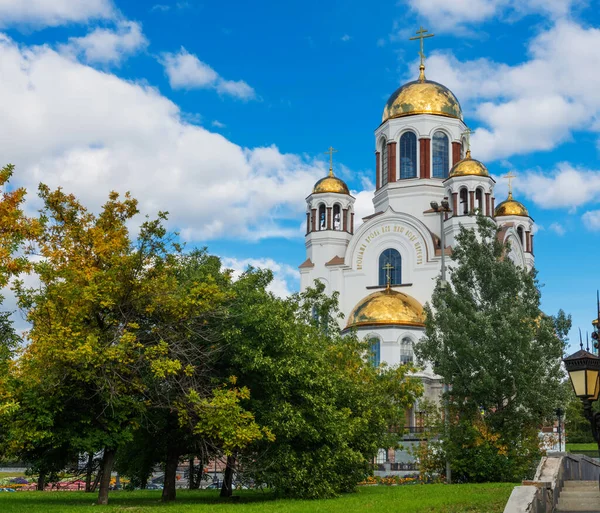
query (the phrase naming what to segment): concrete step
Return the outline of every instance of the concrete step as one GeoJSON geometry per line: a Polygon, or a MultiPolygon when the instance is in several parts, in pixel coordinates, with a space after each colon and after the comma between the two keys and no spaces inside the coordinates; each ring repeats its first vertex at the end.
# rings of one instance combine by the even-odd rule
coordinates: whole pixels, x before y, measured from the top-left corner
{"type": "Polygon", "coordinates": [[[599,489],[599,481],[564,481],[563,485],[563,489],[580,488],[592,488],[599,489]]]}
{"type": "Polygon", "coordinates": [[[562,489],[560,493],[558,503],[555,509],[556,513],[600,513],[600,490],[598,481],[565,481],[562,489]]]}
{"type": "Polygon", "coordinates": [[[575,499],[579,498],[584,499],[598,499],[600,502],[600,490],[589,490],[567,489],[563,489],[560,493],[559,498],[570,498],[575,499]]]}

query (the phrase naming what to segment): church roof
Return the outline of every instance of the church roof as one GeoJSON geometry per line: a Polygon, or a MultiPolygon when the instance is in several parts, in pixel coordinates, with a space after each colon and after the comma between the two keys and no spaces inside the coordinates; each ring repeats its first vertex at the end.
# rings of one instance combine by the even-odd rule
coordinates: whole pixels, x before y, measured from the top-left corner
{"type": "Polygon", "coordinates": [[[470,150],[468,150],[466,157],[455,164],[449,172],[449,178],[461,176],[480,176],[489,177],[489,173],[485,165],[476,159],[471,158],[470,150]]]}
{"type": "Polygon", "coordinates": [[[425,79],[424,68],[422,64],[419,79],[405,84],[398,88],[390,97],[383,110],[382,122],[404,116],[420,114],[430,114],[463,119],[462,110],[459,102],[455,95],[444,85],[425,79]]]}
{"type": "Polygon", "coordinates": [[[384,290],[376,292],[366,297],[357,304],[348,317],[347,328],[366,326],[389,325],[424,327],[424,322],[425,318],[422,306],[417,300],[406,294],[393,290],[389,287],[384,290]]]}
{"type": "Polygon", "coordinates": [[[512,192],[509,192],[507,200],[503,201],[496,207],[495,212],[495,217],[508,216],[518,216],[529,217],[529,214],[525,206],[521,203],[513,199],[512,192]]]}

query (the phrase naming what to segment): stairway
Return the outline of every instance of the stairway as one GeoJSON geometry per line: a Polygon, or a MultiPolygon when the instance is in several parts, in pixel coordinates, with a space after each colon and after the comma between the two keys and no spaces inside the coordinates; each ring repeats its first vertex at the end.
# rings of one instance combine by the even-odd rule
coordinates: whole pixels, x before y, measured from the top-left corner
{"type": "Polygon", "coordinates": [[[600,513],[600,490],[598,481],[565,481],[562,489],[560,493],[558,503],[555,510],[556,513],[600,513]]]}

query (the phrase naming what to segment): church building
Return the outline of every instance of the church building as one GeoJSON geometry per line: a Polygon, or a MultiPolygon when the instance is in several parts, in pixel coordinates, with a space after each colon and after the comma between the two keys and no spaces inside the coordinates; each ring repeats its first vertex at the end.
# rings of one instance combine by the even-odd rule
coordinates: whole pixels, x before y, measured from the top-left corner
{"type": "MultiPolygon", "coordinates": [[[[423,305],[430,299],[441,270],[443,252],[446,264],[451,263],[452,251],[460,226],[475,228],[477,211],[497,222],[502,240],[510,242],[510,257],[516,264],[531,269],[534,263],[533,246],[533,221],[524,205],[513,198],[509,183],[509,198],[497,204],[494,190],[495,182],[484,164],[472,157],[469,147],[469,128],[465,122],[459,101],[446,86],[425,78],[423,38],[432,36],[422,29],[418,33],[421,41],[421,63],[418,79],[400,86],[390,97],[383,109],[382,122],[375,130],[375,190],[372,213],[355,229],[354,199],[344,181],[334,175],[330,157],[329,175],[318,181],[306,199],[306,260],[300,266],[302,291],[318,280],[325,284],[327,293],[339,292],[340,308],[343,313],[342,329],[356,328],[360,338],[368,339],[372,343],[374,363],[403,364],[413,362],[413,350],[424,333],[423,305]]],[[[424,397],[438,402],[442,389],[441,379],[428,367],[416,374],[424,383],[424,397]]],[[[417,404],[407,417],[407,426],[420,426],[417,404]]]]}

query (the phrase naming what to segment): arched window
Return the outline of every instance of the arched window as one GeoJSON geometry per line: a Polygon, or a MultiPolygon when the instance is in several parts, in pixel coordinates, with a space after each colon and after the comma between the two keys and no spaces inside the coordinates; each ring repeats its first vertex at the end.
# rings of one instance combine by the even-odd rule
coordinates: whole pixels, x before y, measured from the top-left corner
{"type": "Polygon", "coordinates": [[[517,229],[517,233],[521,242],[521,243],[523,246],[525,245],[524,240],[524,231],[522,226],[519,226],[517,229]]]}
{"type": "Polygon", "coordinates": [[[390,248],[382,252],[379,259],[379,285],[383,286],[387,285],[387,277],[389,272],[391,280],[391,285],[397,285],[401,284],[401,255],[397,250],[390,248]],[[391,267],[391,269],[388,268],[388,263],[391,267]]]}
{"type": "Polygon", "coordinates": [[[412,132],[405,132],[400,139],[400,179],[413,178],[417,177],[417,140],[416,135],[412,132]]]}
{"type": "Polygon", "coordinates": [[[444,133],[439,131],[434,133],[432,141],[432,154],[433,172],[432,176],[435,178],[447,178],[449,170],[449,141],[447,135],[444,133]]]}
{"type": "Polygon", "coordinates": [[[370,347],[369,360],[371,364],[375,367],[379,367],[381,362],[380,358],[381,344],[379,339],[375,337],[369,338],[370,347]]]}
{"type": "Polygon", "coordinates": [[[483,190],[479,187],[476,191],[475,196],[477,208],[481,214],[484,212],[483,197],[483,190]]]}
{"type": "Polygon", "coordinates": [[[414,360],[414,356],[413,345],[412,340],[408,337],[404,337],[401,342],[400,347],[400,360],[401,364],[412,364],[414,360]]]}
{"type": "Polygon", "coordinates": [[[381,142],[382,146],[381,153],[381,183],[382,187],[388,183],[388,147],[386,139],[382,139],[381,142]]]}
{"type": "Polygon", "coordinates": [[[327,226],[326,221],[326,208],[324,204],[321,204],[319,207],[318,228],[318,230],[325,230],[327,226]]]}
{"type": "Polygon", "coordinates": [[[379,449],[377,454],[376,463],[380,465],[384,464],[388,461],[387,452],[385,449],[379,449]]]}
{"type": "Polygon", "coordinates": [[[333,208],[333,229],[336,230],[341,231],[342,229],[342,217],[341,208],[339,204],[335,204],[333,208]]]}
{"type": "Polygon", "coordinates": [[[466,188],[462,188],[460,191],[459,196],[460,202],[459,211],[461,215],[468,215],[469,211],[468,206],[468,192],[466,188]]]}

